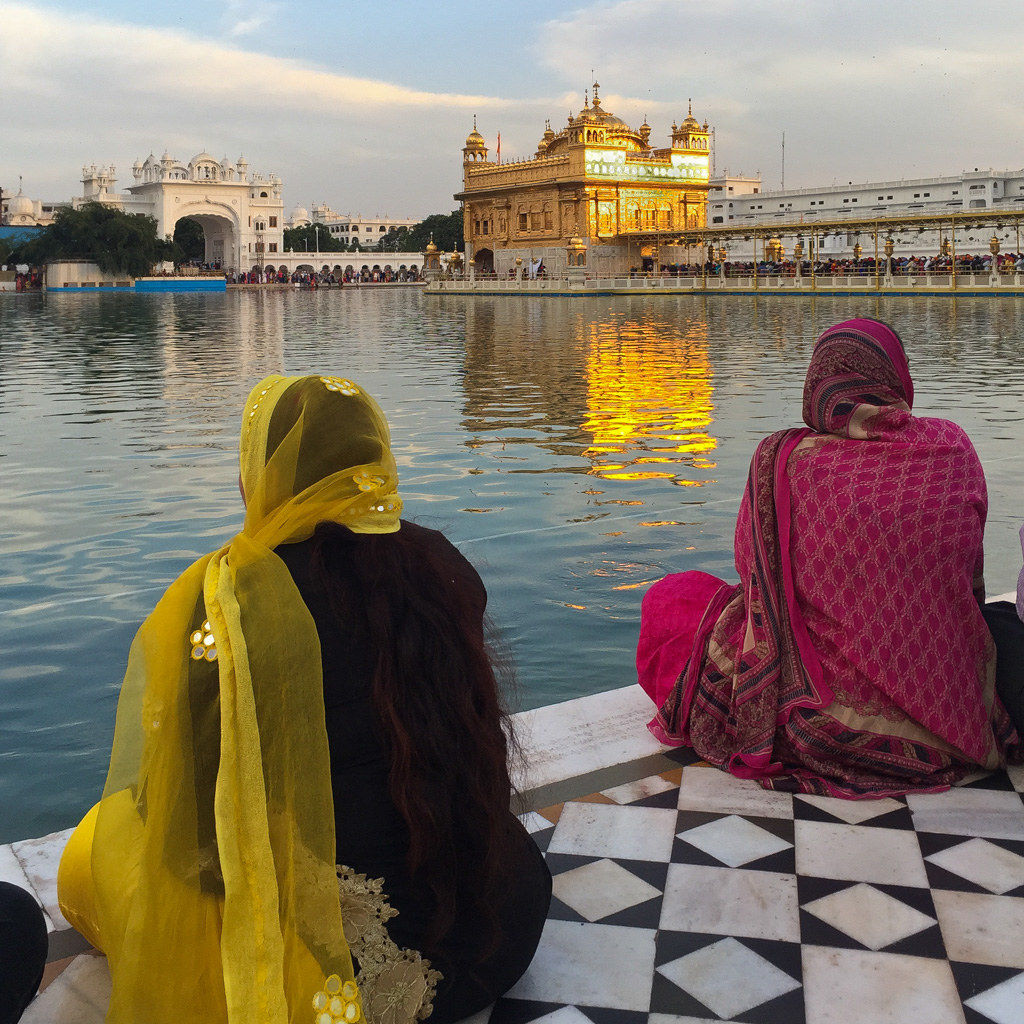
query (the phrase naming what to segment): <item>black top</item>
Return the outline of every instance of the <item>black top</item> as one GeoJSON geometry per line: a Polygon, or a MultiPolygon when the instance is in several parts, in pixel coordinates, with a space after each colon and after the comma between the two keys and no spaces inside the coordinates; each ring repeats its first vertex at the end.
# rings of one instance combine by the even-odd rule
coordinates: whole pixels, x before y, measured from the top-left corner
{"type": "MultiPolygon", "coordinates": [[[[387,923],[391,938],[400,946],[421,950],[445,976],[438,990],[433,1021],[455,1020],[473,1011],[452,989],[465,969],[473,973],[473,984],[488,990],[480,1009],[515,981],[529,963],[545,917],[550,893],[550,875],[531,840],[510,812],[510,825],[530,849],[509,881],[510,898],[502,916],[509,942],[530,947],[518,952],[504,948],[482,966],[499,965],[502,976],[489,980],[475,962],[488,937],[487,924],[475,910],[473,892],[458,877],[467,873],[456,864],[457,902],[455,923],[437,949],[425,949],[425,937],[434,909],[433,894],[413,882],[405,859],[410,841],[406,823],[388,794],[389,755],[371,700],[375,656],[364,622],[338,623],[325,592],[312,578],[311,559],[314,542],[310,540],[277,548],[314,620],[321,643],[325,710],[335,811],[337,861],[371,878],[385,878],[383,889],[399,915],[387,923]],[[453,1013],[443,1012],[447,995],[453,1013]],[[511,970],[519,970],[510,978],[503,977],[511,970]]],[[[400,531],[421,550],[430,552],[447,567],[445,584],[476,597],[481,635],[487,594],[477,571],[441,533],[403,520],[400,531]]],[[[344,556],[353,549],[340,544],[332,552],[332,564],[339,565],[339,578],[344,582],[344,556]]],[[[456,850],[468,854],[476,844],[472,835],[457,836],[456,850]]]]}

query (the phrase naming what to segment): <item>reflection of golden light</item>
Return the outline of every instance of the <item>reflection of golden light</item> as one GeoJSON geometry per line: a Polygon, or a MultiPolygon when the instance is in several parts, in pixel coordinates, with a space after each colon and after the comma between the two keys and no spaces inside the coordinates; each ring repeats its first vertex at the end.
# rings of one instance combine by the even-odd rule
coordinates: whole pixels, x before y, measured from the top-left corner
{"type": "Polygon", "coordinates": [[[586,610],[587,606],[584,606],[566,603],[563,602],[564,606],[571,609],[578,610],[586,610]]]}
{"type": "Polygon", "coordinates": [[[645,580],[635,583],[616,586],[611,589],[621,591],[636,589],[647,586],[656,581],[654,578],[650,580],[645,580]]]}
{"type": "Polygon", "coordinates": [[[672,520],[663,520],[661,521],[644,521],[639,524],[640,526],[645,527],[676,526],[687,525],[681,522],[672,520]]]}
{"type": "Polygon", "coordinates": [[[583,454],[593,463],[589,473],[609,480],[667,479],[680,485],[699,486],[707,481],[693,478],[694,471],[713,469],[716,464],[707,457],[718,445],[708,429],[713,421],[713,374],[708,355],[706,324],[695,320],[680,330],[666,330],[666,321],[618,321],[589,324],[587,416],[581,426],[592,434],[592,442],[583,454]]]}

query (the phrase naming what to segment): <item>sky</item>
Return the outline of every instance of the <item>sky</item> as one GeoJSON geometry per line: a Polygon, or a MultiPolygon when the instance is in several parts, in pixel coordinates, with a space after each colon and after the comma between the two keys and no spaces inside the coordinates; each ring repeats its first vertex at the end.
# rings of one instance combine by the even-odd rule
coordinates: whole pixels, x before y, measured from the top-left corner
{"type": "Polygon", "coordinates": [[[82,164],[115,164],[120,189],[132,184],[131,163],[165,151],[186,162],[201,151],[249,160],[250,171],[283,177],[285,210],[324,202],[340,213],[418,218],[457,207],[451,195],[461,189],[461,150],[474,118],[492,153],[500,131],[503,161],[532,156],[548,118],[558,132],[596,77],[603,106],[636,127],[647,117],[654,145],[667,145],[671,122],[685,118],[690,97],[695,115],[714,126],[716,171],[762,175],[765,189],[780,187],[784,132],[787,188],[951,174],[977,167],[1004,170],[1024,167],[1019,73],[1024,44],[1024,8],[1014,0],[846,0],[600,0],[593,2],[496,3],[491,0],[317,0],[175,0],[171,4],[124,0],[0,2],[0,186],[36,198],[56,201],[80,194],[82,164]]]}

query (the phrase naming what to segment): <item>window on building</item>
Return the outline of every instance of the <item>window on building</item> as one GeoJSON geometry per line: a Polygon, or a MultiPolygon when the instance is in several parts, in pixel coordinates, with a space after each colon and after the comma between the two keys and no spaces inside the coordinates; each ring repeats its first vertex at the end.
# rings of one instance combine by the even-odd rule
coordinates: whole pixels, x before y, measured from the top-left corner
{"type": "Polygon", "coordinates": [[[272,253],[277,253],[278,249],[277,243],[269,243],[269,251],[272,253]]]}
{"type": "Polygon", "coordinates": [[[728,192],[733,192],[734,190],[733,186],[728,186],[728,192]]]}
{"type": "Polygon", "coordinates": [[[759,188],[755,188],[757,187],[753,188],[753,194],[755,194],[759,193],[759,188]]]}
{"type": "Polygon", "coordinates": [[[843,201],[845,203],[849,203],[849,198],[844,198],[843,201]]]}
{"type": "Polygon", "coordinates": [[[780,203],[779,206],[780,209],[785,209],[785,205],[784,203],[780,203]]]}
{"type": "Polygon", "coordinates": [[[889,195],[886,197],[888,201],[893,199],[893,195],[889,195]]]}
{"type": "Polygon", "coordinates": [[[718,223],[723,223],[724,221],[723,216],[716,216],[712,218],[712,222],[717,224],[718,223]]]}
{"type": "Polygon", "coordinates": [[[482,223],[482,235],[489,235],[489,220],[485,219],[482,223]]]}
{"type": "Polygon", "coordinates": [[[530,217],[530,231],[540,231],[543,227],[543,215],[541,211],[537,211],[535,212],[531,212],[530,217]]]}
{"type": "Polygon", "coordinates": [[[378,228],[379,232],[380,233],[386,233],[386,228],[382,225],[378,228]]]}
{"type": "Polygon", "coordinates": [[[528,215],[525,213],[521,213],[518,218],[519,226],[519,231],[528,231],[528,215]]]}
{"type": "Polygon", "coordinates": [[[969,208],[984,208],[986,205],[986,200],[982,199],[973,199],[969,201],[969,208]]]}
{"type": "Polygon", "coordinates": [[[923,195],[923,197],[930,197],[930,192],[924,192],[923,195]]]}
{"type": "Polygon", "coordinates": [[[881,195],[880,194],[877,198],[879,202],[880,201],[884,200],[885,197],[881,195]]]}
{"type": "Polygon", "coordinates": [[[263,198],[267,198],[269,194],[265,191],[261,191],[260,193],[260,197],[263,198]]]}
{"type": "Polygon", "coordinates": [[[553,228],[553,219],[551,211],[545,210],[544,213],[544,229],[549,230],[553,228]]]}
{"type": "Polygon", "coordinates": [[[269,216],[269,225],[272,229],[277,227],[277,216],[269,216]]]}
{"type": "MultiPolygon", "coordinates": [[[[952,193],[953,196],[955,196],[959,194],[959,190],[953,190],[952,193]]],[[[1021,187],[1024,188],[1024,186],[1021,187]]]]}
{"type": "Polygon", "coordinates": [[[858,202],[858,198],[856,197],[855,197],[850,201],[854,203],[858,202]]]}
{"type": "Polygon", "coordinates": [[[355,232],[359,232],[360,228],[357,224],[352,226],[352,231],[355,232]]]}
{"type": "Polygon", "coordinates": [[[915,200],[917,198],[920,198],[920,194],[919,193],[915,193],[914,196],[915,200]]]}
{"type": "Polygon", "coordinates": [[[974,184],[969,187],[969,190],[983,190],[986,186],[979,184],[974,184]]]}

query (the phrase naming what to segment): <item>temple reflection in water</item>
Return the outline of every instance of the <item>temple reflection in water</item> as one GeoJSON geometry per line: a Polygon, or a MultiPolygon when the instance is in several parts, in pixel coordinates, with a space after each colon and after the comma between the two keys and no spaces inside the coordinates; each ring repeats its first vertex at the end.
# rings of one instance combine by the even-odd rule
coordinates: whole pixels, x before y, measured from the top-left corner
{"type": "Polygon", "coordinates": [[[651,315],[649,308],[596,319],[572,303],[563,311],[572,328],[556,346],[545,338],[539,320],[557,299],[516,300],[477,298],[466,304],[465,404],[463,426],[472,434],[466,443],[474,447],[501,446],[507,472],[556,472],[583,473],[609,481],[665,480],[681,486],[699,486],[708,481],[717,440],[709,431],[714,418],[713,370],[709,356],[706,318],[683,315],[651,315]],[[525,445],[547,450],[551,462],[541,471],[533,458],[530,467],[515,467],[517,447],[525,445]]]}
{"type": "Polygon", "coordinates": [[[708,470],[716,465],[708,458],[718,442],[707,430],[713,421],[713,385],[705,322],[693,321],[677,336],[665,336],[663,324],[646,320],[639,323],[608,322],[591,324],[586,343],[587,414],[581,426],[593,435],[593,441],[582,454],[593,463],[589,473],[611,480],[670,479],[678,485],[700,485],[704,479],[694,479],[691,469],[708,470]]]}

